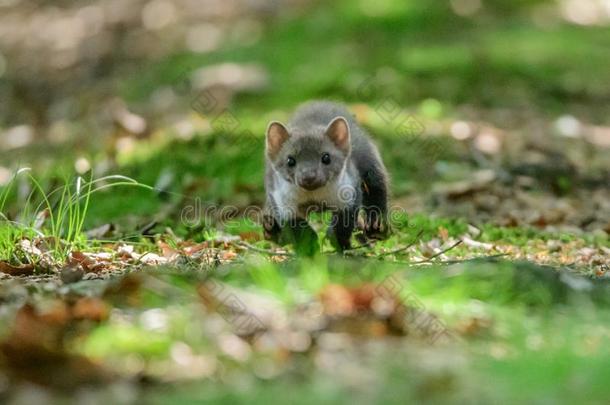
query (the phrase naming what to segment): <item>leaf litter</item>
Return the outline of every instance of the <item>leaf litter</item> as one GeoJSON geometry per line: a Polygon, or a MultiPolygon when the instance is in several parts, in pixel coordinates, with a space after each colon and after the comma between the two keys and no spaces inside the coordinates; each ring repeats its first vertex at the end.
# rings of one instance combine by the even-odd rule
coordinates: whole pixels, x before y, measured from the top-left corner
{"type": "Polygon", "coordinates": [[[424,345],[438,344],[445,345],[450,341],[437,340],[422,329],[421,316],[429,323],[439,318],[422,308],[414,306],[380,284],[363,283],[349,287],[331,284],[297,306],[287,306],[275,299],[262,294],[243,290],[213,279],[190,279],[193,289],[184,290],[166,281],[167,274],[139,272],[108,280],[79,281],[103,283],[104,287],[96,293],[89,289],[83,294],[77,289],[78,283],[44,291],[26,298],[26,302],[15,301],[9,329],[0,339],[0,375],[6,375],[14,389],[24,383],[33,384],[59,392],[71,392],[83,386],[100,387],[118,380],[129,381],[142,389],[141,381],[181,381],[205,378],[223,378],[219,362],[230,368],[233,361],[253,369],[257,376],[267,379],[286,374],[307,355],[314,368],[327,369],[326,362],[340,352],[368,341],[383,339],[409,339],[424,345]],[[107,329],[118,335],[122,334],[127,321],[156,332],[171,316],[171,307],[149,309],[144,300],[152,291],[163,296],[192,297],[190,290],[201,298],[180,309],[190,314],[189,324],[199,325],[209,348],[204,350],[179,339],[170,346],[167,360],[152,358],[136,368],[129,365],[131,360],[109,349],[107,358],[83,349],[101,331],[107,329]]]}

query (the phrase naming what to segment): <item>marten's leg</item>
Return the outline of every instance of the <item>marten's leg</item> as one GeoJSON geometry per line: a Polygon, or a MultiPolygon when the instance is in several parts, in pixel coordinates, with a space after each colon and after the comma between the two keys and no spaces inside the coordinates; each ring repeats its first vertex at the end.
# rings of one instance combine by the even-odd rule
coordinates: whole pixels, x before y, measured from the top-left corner
{"type": "Polygon", "coordinates": [[[318,241],[318,236],[315,231],[304,218],[297,217],[285,223],[287,224],[282,230],[280,241],[283,244],[292,244],[295,250],[298,255],[313,256],[321,250],[318,241]]]}
{"type": "Polygon", "coordinates": [[[362,207],[364,211],[364,232],[367,238],[376,239],[383,239],[387,237],[389,232],[388,220],[387,216],[388,212],[388,196],[387,181],[382,172],[371,169],[366,172],[363,177],[362,187],[362,207]]]}
{"type": "Polygon", "coordinates": [[[282,229],[279,223],[274,216],[270,215],[272,214],[265,213],[262,218],[263,234],[265,239],[270,240],[276,243],[280,243],[280,237],[282,229]]]}
{"type": "Polygon", "coordinates": [[[262,220],[263,234],[265,239],[270,240],[276,243],[280,244],[280,238],[282,230],[282,225],[280,220],[281,214],[274,204],[273,200],[268,197],[267,201],[265,203],[262,213],[262,220]]]}
{"type": "Polygon", "coordinates": [[[283,220],[276,219],[273,215],[267,214],[263,216],[263,226],[265,238],[281,245],[292,244],[297,254],[310,256],[316,254],[319,250],[318,237],[315,231],[305,219],[297,217],[291,219],[283,220]]]}
{"type": "Polygon", "coordinates": [[[340,252],[350,249],[351,245],[351,237],[355,226],[357,211],[355,208],[347,208],[338,211],[333,214],[331,226],[329,228],[328,235],[335,249],[340,252]]]}

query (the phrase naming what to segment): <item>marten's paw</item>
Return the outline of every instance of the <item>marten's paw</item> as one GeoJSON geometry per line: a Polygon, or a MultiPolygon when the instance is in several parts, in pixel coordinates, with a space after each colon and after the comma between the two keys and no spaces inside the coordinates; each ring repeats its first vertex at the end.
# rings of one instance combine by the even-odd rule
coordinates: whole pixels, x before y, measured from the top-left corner
{"type": "Polygon", "coordinates": [[[271,216],[265,215],[267,216],[263,216],[262,224],[263,228],[263,235],[265,239],[278,243],[281,232],[281,228],[275,219],[271,216]]]}
{"type": "Polygon", "coordinates": [[[374,212],[368,212],[364,220],[363,227],[363,231],[367,239],[374,239],[379,240],[386,239],[389,235],[389,228],[386,219],[381,215],[373,211],[374,212]]]}
{"type": "Polygon", "coordinates": [[[351,249],[351,235],[337,235],[336,230],[332,227],[328,227],[326,234],[326,238],[330,241],[332,246],[334,247],[337,252],[343,252],[351,249]]]}

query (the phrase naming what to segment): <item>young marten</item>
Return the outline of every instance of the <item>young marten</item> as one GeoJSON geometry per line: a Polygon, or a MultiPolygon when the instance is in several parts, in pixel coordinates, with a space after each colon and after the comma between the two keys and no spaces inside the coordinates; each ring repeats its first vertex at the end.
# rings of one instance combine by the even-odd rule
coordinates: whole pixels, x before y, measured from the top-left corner
{"type": "Polygon", "coordinates": [[[266,172],[265,176],[266,202],[263,223],[266,237],[279,243],[295,243],[308,239],[317,242],[317,236],[306,220],[308,213],[314,210],[328,210],[333,212],[333,218],[327,234],[337,250],[342,251],[350,248],[350,240],[360,211],[364,211],[363,232],[367,238],[382,238],[387,232],[388,178],[387,173],[376,147],[344,106],[332,102],[318,101],[304,104],[297,109],[287,126],[275,121],[268,125],[266,137],[266,172]]]}

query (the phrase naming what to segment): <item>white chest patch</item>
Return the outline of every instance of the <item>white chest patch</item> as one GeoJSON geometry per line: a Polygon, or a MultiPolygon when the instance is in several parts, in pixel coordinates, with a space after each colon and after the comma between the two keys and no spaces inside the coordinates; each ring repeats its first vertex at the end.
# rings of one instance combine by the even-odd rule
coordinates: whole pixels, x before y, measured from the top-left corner
{"type": "Polygon", "coordinates": [[[308,210],[313,210],[319,208],[330,210],[338,210],[353,205],[357,197],[358,180],[344,171],[341,176],[337,179],[316,190],[309,191],[287,181],[276,173],[275,180],[272,196],[279,214],[284,219],[288,219],[297,216],[305,217],[308,210]]]}

